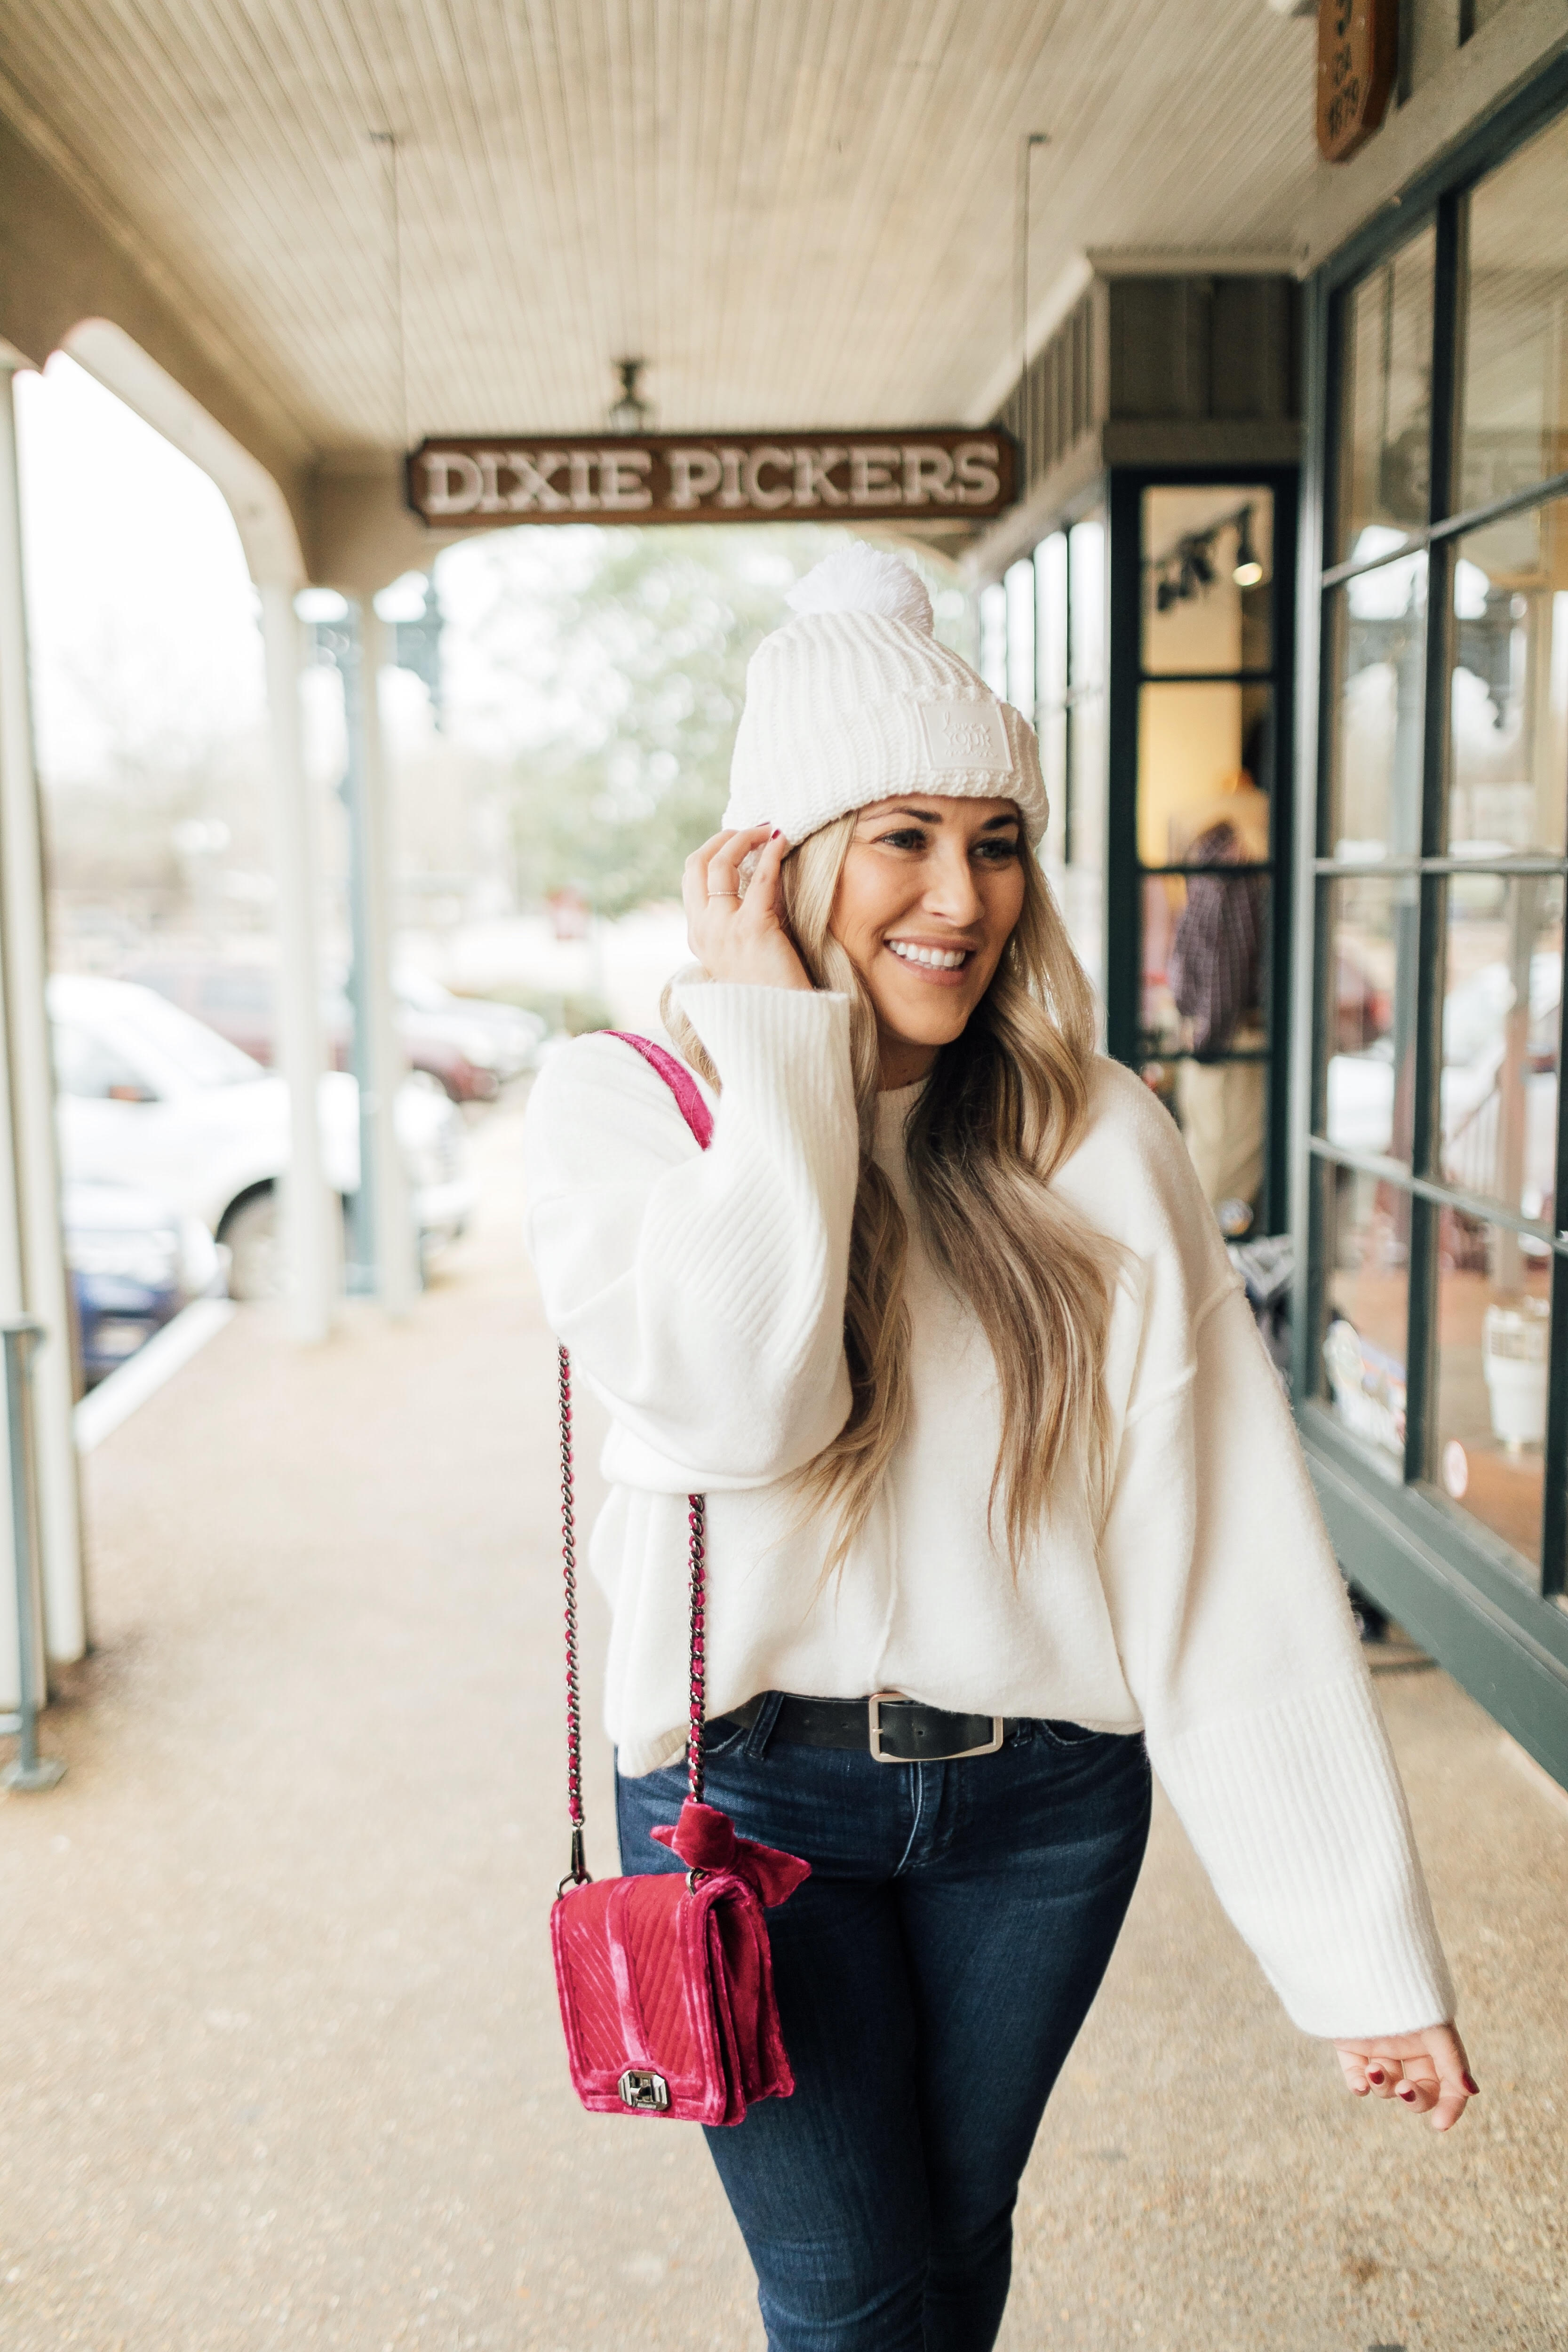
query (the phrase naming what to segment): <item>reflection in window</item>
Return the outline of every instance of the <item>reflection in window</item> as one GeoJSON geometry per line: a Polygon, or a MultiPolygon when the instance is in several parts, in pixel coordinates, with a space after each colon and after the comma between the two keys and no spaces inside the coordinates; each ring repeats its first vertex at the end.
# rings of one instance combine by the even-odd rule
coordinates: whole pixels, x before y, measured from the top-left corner
{"type": "Polygon", "coordinates": [[[1438,1484],[1447,1498],[1531,1563],[1540,1560],[1542,1493],[1542,1451],[1545,1431],[1550,1349],[1550,1253],[1545,1245],[1451,1208],[1441,1211],[1438,1239],[1436,1415],[1435,1465],[1438,1484]]]}
{"type": "Polygon", "coordinates": [[[1403,532],[1428,522],[1435,233],[1428,227],[1357,285],[1346,298],[1343,314],[1339,524],[1332,561],[1368,556],[1376,551],[1363,543],[1368,525],[1403,532]]]}
{"type": "Polygon", "coordinates": [[[1424,554],[1395,560],[1346,583],[1331,594],[1328,617],[1334,702],[1331,723],[1328,839],[1331,855],[1354,859],[1419,849],[1426,565],[1424,554]]]}
{"type": "Polygon", "coordinates": [[[1484,856],[1536,849],[1562,855],[1568,803],[1568,504],[1562,502],[1496,523],[1461,541],[1455,569],[1455,662],[1451,688],[1451,780],[1448,813],[1448,846],[1456,855],[1484,856]]]}
{"type": "Polygon", "coordinates": [[[1363,877],[1326,885],[1325,931],[1328,950],[1323,1019],[1325,1064],[1321,1132],[1344,1150],[1409,1160],[1411,1137],[1414,1038],[1413,1002],[1418,897],[1415,877],[1363,877]]]}
{"type": "Polygon", "coordinates": [[[1410,1200],[1400,1188],[1362,1172],[1322,1162],[1319,1173],[1325,1289],[1319,1391],[1346,1431],[1373,1450],[1394,1475],[1402,1470],[1405,1437],[1410,1200]]]}
{"type": "Polygon", "coordinates": [[[1460,449],[1460,510],[1483,505],[1568,468],[1568,370],[1564,357],[1568,318],[1568,118],[1561,118],[1473,189],[1468,205],[1468,289],[1460,449]]]}
{"type": "Polygon", "coordinates": [[[1272,495],[1266,488],[1154,488],[1143,493],[1142,532],[1143,617],[1142,662],[1145,671],[1160,673],[1224,673],[1270,667],[1273,554],[1272,495]]]}
{"type": "Polygon", "coordinates": [[[1448,883],[1442,1024],[1442,1178],[1460,1191],[1494,1198],[1531,1218],[1552,1221],[1554,1192],[1563,894],[1562,877],[1461,875],[1448,883]]]}

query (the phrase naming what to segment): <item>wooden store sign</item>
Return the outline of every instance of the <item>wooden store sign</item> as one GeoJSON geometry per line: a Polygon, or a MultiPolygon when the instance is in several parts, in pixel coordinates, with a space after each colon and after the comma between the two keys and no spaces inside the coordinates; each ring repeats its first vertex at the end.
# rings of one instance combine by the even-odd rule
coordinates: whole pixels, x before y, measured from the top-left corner
{"type": "Polygon", "coordinates": [[[1015,497],[1015,445],[1005,432],[940,428],[908,432],[775,433],[764,436],[588,437],[447,436],[427,438],[407,459],[408,504],[429,526],[468,528],[531,522],[681,523],[823,518],[848,520],[986,519],[1004,511],[1015,497]]]}
{"type": "Polygon", "coordinates": [[[1317,135],[1321,153],[1331,163],[1348,160],[1381,125],[1397,75],[1400,0],[1319,0],[1317,135]]]}

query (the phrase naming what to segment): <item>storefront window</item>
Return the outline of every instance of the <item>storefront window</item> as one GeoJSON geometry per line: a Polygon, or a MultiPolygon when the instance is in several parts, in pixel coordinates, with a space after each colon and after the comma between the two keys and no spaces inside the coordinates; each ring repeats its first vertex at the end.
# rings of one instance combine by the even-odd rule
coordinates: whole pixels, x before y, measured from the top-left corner
{"type": "Polygon", "coordinates": [[[1323,469],[1338,491],[1319,604],[1321,673],[1316,919],[1297,967],[1314,1005],[1315,1060],[1309,1136],[1312,1327],[1301,1334],[1302,1424],[1414,1492],[1377,1509],[1493,1595],[1503,1591],[1539,1642],[1560,1644],[1568,1558],[1568,1395],[1554,1392],[1553,1316],[1568,1298],[1568,1234],[1556,1186],[1568,1139],[1560,1076],[1568,861],[1568,500],[1550,493],[1568,457],[1568,114],[1488,169],[1437,192],[1432,222],[1330,296],[1323,469]],[[1432,412],[1432,384],[1453,386],[1453,433],[1432,412]]]}
{"type": "Polygon", "coordinates": [[[1144,1076],[1179,1121],[1202,1184],[1227,1234],[1246,1234],[1264,1210],[1268,1157],[1270,1030],[1269,994],[1276,782],[1273,492],[1266,487],[1230,484],[1151,486],[1141,494],[1142,622],[1137,745],[1136,850],[1141,877],[1140,1052],[1144,1076]]]}
{"type": "Polygon", "coordinates": [[[1447,883],[1441,1020],[1440,1163],[1442,1180],[1466,1194],[1491,1199],[1532,1220],[1552,1222],[1558,1102],[1558,1040],[1561,1018],[1563,877],[1458,874],[1447,883]]]}
{"type": "Polygon", "coordinates": [[[1037,694],[1042,759],[1052,800],[1052,818],[1045,846],[1045,866],[1078,954],[1098,992],[1103,991],[1106,814],[1105,637],[1106,634],[1105,525],[1099,509],[1039,544],[1034,565],[1035,625],[1032,676],[1037,694]]]}
{"type": "Polygon", "coordinates": [[[1043,855],[1047,871],[1061,896],[1061,880],[1070,856],[1068,786],[1068,544],[1066,532],[1056,532],[1039,544],[1035,554],[1036,646],[1035,650],[1036,716],[1044,779],[1049,803],[1049,818],[1043,855]]]}
{"type": "Polygon", "coordinates": [[[1228,673],[1270,667],[1273,560],[1273,499],[1266,488],[1154,488],[1144,492],[1143,668],[1148,675],[1228,673]]]}
{"type": "Polygon", "coordinates": [[[1068,675],[1068,535],[1058,530],[1038,544],[1035,555],[1037,631],[1036,669],[1040,709],[1059,706],[1066,700],[1068,675]]]}
{"type": "Polygon", "coordinates": [[[1270,803],[1274,763],[1273,704],[1271,688],[1230,682],[1145,683],[1140,699],[1138,845],[1141,860],[1149,866],[1228,862],[1267,863],[1269,857],[1270,803]]]}
{"type": "Polygon", "coordinates": [[[1103,988],[1107,772],[1106,709],[1106,609],[1105,528],[1102,516],[1094,513],[1074,526],[1068,536],[1070,716],[1068,895],[1064,907],[1079,953],[1097,985],[1103,988]]]}
{"type": "Polygon", "coordinates": [[[1103,517],[1096,511],[1074,525],[1068,538],[1070,671],[1075,692],[1104,688],[1105,677],[1106,599],[1105,544],[1106,535],[1103,517]]]}
{"type": "Polygon", "coordinates": [[[1468,315],[1462,394],[1458,509],[1476,509],[1568,468],[1568,121],[1559,120],[1477,185],[1468,198],[1468,315]]]}
{"type": "Polygon", "coordinates": [[[1568,812],[1568,502],[1561,501],[1508,517],[1459,541],[1454,570],[1454,665],[1451,683],[1448,845],[1455,856],[1479,857],[1535,851],[1562,856],[1568,812]]]}
{"type": "Polygon", "coordinates": [[[1352,578],[1331,593],[1325,614],[1325,637],[1331,680],[1326,845],[1334,856],[1360,860],[1417,848],[1419,842],[1422,769],[1426,557],[1404,557],[1352,578]]]}
{"type": "Polygon", "coordinates": [[[999,581],[983,588],[979,598],[980,618],[980,652],[978,667],[983,678],[994,693],[1005,697],[1007,689],[1008,615],[1006,589],[999,581]]]}
{"type": "Polygon", "coordinates": [[[1551,1322],[1548,1246],[1451,1207],[1440,1213],[1437,1239],[1436,1483],[1447,1499],[1496,1535],[1523,1561],[1540,1563],[1543,1488],[1542,1457],[1548,1399],[1551,1322]]]}
{"type": "Polygon", "coordinates": [[[1414,989],[1418,891],[1414,879],[1370,876],[1324,883],[1324,1003],[1321,1026],[1323,1063],[1318,1129],[1333,1144],[1360,1154],[1410,1161],[1414,1078],[1414,989]]]}
{"type": "Polygon", "coordinates": [[[1037,702],[1036,653],[1035,567],[1027,559],[1011,566],[1003,582],[1006,599],[1006,656],[1007,699],[1027,718],[1034,720],[1037,702]]]}
{"type": "Polygon", "coordinates": [[[1428,227],[1362,280],[1343,304],[1339,460],[1340,502],[1331,561],[1364,560],[1384,551],[1389,531],[1400,534],[1426,524],[1429,509],[1429,455],[1436,236],[1428,227]]]}
{"type": "Polygon", "coordinates": [[[1319,1392],[1339,1426],[1372,1453],[1380,1468],[1395,1476],[1402,1471],[1406,1436],[1408,1279],[1411,1201],[1405,1190],[1363,1171],[1330,1163],[1320,1168],[1320,1244],[1325,1274],[1323,1321],[1318,1353],[1319,1392]]]}

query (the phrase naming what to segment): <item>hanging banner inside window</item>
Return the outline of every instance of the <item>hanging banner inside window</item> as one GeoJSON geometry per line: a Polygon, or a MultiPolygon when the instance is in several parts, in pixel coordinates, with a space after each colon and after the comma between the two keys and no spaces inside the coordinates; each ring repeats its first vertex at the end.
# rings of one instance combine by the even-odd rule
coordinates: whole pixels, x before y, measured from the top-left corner
{"type": "Polygon", "coordinates": [[[435,528],[507,527],[521,522],[667,523],[815,520],[980,521],[997,515],[1015,501],[1016,452],[1005,431],[940,428],[904,432],[781,433],[752,436],[441,436],[428,438],[407,457],[407,496],[412,510],[435,528]]]}

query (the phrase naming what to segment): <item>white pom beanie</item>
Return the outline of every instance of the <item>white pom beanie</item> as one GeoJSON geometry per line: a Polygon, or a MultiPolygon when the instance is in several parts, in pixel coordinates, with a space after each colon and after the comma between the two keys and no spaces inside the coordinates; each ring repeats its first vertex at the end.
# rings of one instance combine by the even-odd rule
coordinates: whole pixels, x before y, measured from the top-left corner
{"type": "Polygon", "coordinates": [[[1031,847],[1045,833],[1048,811],[1034,730],[1017,710],[996,696],[963,660],[934,639],[931,599],[915,572],[897,556],[857,541],[831,555],[800,581],[786,600],[798,616],[765,637],[749,665],[746,700],[734,747],[725,827],[776,824],[793,845],[847,813],[903,793],[1015,801],[1031,847]]]}

